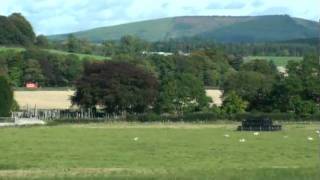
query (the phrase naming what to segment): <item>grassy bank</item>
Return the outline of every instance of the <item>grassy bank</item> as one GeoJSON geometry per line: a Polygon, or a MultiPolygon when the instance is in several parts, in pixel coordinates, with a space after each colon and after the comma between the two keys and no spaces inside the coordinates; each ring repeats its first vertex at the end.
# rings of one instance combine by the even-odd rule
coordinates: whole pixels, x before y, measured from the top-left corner
{"type": "MultiPolygon", "coordinates": [[[[77,56],[80,60],[88,59],[103,60],[110,60],[110,57],[101,56],[95,55],[84,54],[76,53],[72,53],[58,50],[50,49],[42,49],[44,50],[54,54],[67,55],[73,55],[77,56]]],[[[7,51],[11,50],[13,51],[20,52],[25,51],[25,48],[19,47],[6,47],[0,46],[0,52],[3,51],[7,51]]]]}
{"type": "Polygon", "coordinates": [[[283,131],[271,133],[262,133],[258,136],[254,136],[252,132],[239,132],[235,131],[237,123],[193,124],[175,123],[171,124],[153,123],[106,123],[104,124],[89,124],[67,125],[21,128],[3,128],[0,132],[1,141],[0,146],[0,179],[109,179],[251,179],[268,179],[272,180],[299,179],[317,179],[319,171],[319,140],[315,131],[320,124],[286,124],[283,131]],[[247,139],[243,144],[238,141],[243,138],[247,139]],[[308,141],[307,137],[313,137],[315,141],[308,141]],[[227,133],[229,138],[225,137],[227,133]]]}

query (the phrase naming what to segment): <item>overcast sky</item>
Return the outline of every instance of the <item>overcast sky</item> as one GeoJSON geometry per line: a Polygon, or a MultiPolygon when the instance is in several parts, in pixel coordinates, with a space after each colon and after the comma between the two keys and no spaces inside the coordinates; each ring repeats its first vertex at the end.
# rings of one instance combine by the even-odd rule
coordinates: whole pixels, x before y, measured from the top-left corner
{"type": "Polygon", "coordinates": [[[292,16],[315,20],[320,18],[320,0],[1,0],[0,5],[0,15],[8,15],[14,12],[20,12],[30,20],[37,34],[55,34],[79,31],[97,27],[113,25],[135,21],[167,17],[189,15],[259,15],[282,14],[287,14],[292,16]]]}

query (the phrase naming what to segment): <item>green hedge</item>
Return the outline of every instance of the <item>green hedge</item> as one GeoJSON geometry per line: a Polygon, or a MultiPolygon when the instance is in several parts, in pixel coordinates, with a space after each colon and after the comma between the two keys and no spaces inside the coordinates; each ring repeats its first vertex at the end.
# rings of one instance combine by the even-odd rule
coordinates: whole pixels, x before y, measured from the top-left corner
{"type": "Polygon", "coordinates": [[[320,114],[316,114],[308,116],[302,117],[297,116],[293,113],[247,113],[231,115],[222,115],[217,113],[209,112],[199,112],[197,113],[191,113],[185,114],[181,116],[173,115],[160,115],[153,113],[142,114],[136,115],[128,115],[126,119],[68,119],[61,119],[57,120],[49,121],[49,125],[54,125],[68,123],[79,123],[83,124],[88,123],[114,122],[118,121],[139,122],[212,122],[220,120],[241,121],[245,119],[250,116],[266,116],[270,118],[275,121],[282,121],[286,122],[295,121],[320,121],[320,114]]]}
{"type": "Polygon", "coordinates": [[[165,121],[176,122],[182,121],[185,122],[207,122],[221,120],[241,121],[243,120],[250,116],[266,116],[271,118],[272,120],[277,121],[320,121],[320,114],[316,114],[308,116],[301,117],[296,115],[293,113],[246,113],[230,115],[224,115],[216,113],[208,112],[200,112],[198,113],[191,113],[185,114],[181,116],[169,115],[160,115],[152,113],[148,114],[136,115],[129,115],[127,118],[128,121],[149,122],[167,122],[165,121]]]}

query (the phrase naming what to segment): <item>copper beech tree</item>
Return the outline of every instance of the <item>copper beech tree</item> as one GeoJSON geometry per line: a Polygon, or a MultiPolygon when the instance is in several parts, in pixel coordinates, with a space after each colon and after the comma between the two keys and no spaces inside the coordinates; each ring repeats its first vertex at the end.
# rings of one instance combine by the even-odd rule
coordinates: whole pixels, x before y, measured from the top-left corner
{"type": "Polygon", "coordinates": [[[158,80],[153,74],[132,64],[124,62],[97,62],[93,63],[89,63],[85,65],[83,76],[76,82],[76,91],[75,95],[72,99],[73,103],[81,106],[82,107],[95,109],[96,105],[104,108],[106,112],[111,113],[117,113],[117,114],[125,112],[132,113],[142,113],[153,107],[154,103],[156,100],[158,92],[158,80]]]}

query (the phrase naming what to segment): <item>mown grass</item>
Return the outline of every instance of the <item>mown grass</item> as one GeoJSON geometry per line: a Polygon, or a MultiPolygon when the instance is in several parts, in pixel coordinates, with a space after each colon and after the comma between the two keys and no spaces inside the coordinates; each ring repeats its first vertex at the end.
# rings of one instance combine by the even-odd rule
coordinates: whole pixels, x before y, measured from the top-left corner
{"type": "Polygon", "coordinates": [[[285,66],[287,65],[289,61],[302,61],[303,59],[303,57],[286,56],[247,56],[249,57],[245,57],[244,60],[245,62],[249,62],[253,60],[258,60],[256,59],[263,60],[271,61],[277,66],[287,67],[285,66]]]}
{"type": "Polygon", "coordinates": [[[285,125],[284,130],[280,132],[268,133],[263,133],[259,136],[254,136],[252,132],[235,132],[236,124],[119,124],[97,124],[67,125],[21,128],[0,128],[0,178],[7,179],[231,179],[258,179],[263,180],[308,179],[319,179],[319,141],[316,132],[318,124],[299,124],[285,125]],[[244,143],[238,142],[242,137],[248,141],[244,143]],[[307,141],[308,136],[314,137],[314,141],[307,141]],[[225,138],[224,134],[229,134],[231,138],[225,138]],[[139,137],[139,141],[134,141],[134,137],[139,137]]]}
{"type": "MultiPolygon", "coordinates": [[[[110,60],[110,57],[101,56],[95,55],[84,54],[78,53],[71,53],[63,51],[51,49],[42,49],[44,50],[54,54],[67,55],[74,55],[78,57],[81,60],[87,59],[92,60],[92,59],[99,60],[110,60]]],[[[18,52],[26,51],[25,50],[25,48],[17,47],[0,47],[0,52],[3,51],[7,51],[12,50],[18,52]]]]}

